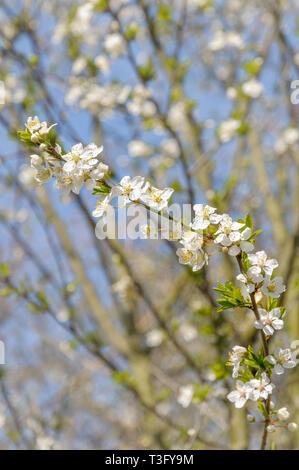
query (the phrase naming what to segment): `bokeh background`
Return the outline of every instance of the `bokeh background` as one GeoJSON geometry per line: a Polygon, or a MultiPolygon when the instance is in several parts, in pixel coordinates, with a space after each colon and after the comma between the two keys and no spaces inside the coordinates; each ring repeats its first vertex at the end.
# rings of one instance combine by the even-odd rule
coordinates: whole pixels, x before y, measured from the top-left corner
{"type": "MultiPolygon", "coordinates": [[[[256,245],[280,261],[279,274],[284,276],[288,288],[283,300],[287,308],[287,328],[279,334],[280,345],[299,338],[299,221],[298,198],[299,194],[298,113],[299,105],[291,102],[291,81],[299,79],[298,8],[297,0],[94,0],[86,3],[70,0],[13,0],[0,2],[0,161],[0,340],[5,343],[5,364],[1,368],[0,393],[0,447],[4,449],[258,449],[263,425],[247,425],[246,415],[252,408],[237,410],[225,398],[232,386],[231,371],[225,364],[232,345],[259,344],[249,311],[217,313],[217,294],[212,290],[217,281],[234,280],[237,268],[228,256],[213,256],[206,270],[195,274],[177,263],[176,244],[160,240],[96,240],[91,214],[96,201],[88,192],[64,197],[49,183],[41,188],[34,180],[27,149],[17,140],[17,131],[23,128],[28,116],[36,115],[51,124],[58,123],[57,132],[66,148],[78,142],[104,144],[104,160],[113,170],[116,180],[125,175],[144,175],[158,187],[172,186],[176,191],[172,201],[182,203],[205,202],[237,218],[251,212],[256,229],[263,228],[256,245]]],[[[298,372],[294,369],[278,381],[275,402],[288,406],[295,421],[299,422],[298,372]]],[[[299,448],[299,436],[281,429],[269,437],[279,449],[299,448]]]]}

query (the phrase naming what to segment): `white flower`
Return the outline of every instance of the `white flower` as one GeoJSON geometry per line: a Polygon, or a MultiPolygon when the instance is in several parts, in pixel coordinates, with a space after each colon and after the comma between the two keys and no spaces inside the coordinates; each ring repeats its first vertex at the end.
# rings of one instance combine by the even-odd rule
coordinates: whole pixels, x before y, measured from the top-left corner
{"type": "Polygon", "coordinates": [[[284,325],[284,321],[280,319],[281,312],[279,308],[275,308],[268,312],[267,310],[263,309],[259,309],[260,318],[261,319],[254,322],[254,326],[258,329],[262,329],[266,336],[272,336],[275,330],[280,330],[282,329],[284,325]]]}
{"type": "Polygon", "coordinates": [[[179,388],[179,391],[177,399],[178,403],[184,408],[187,408],[191,404],[194,393],[194,388],[192,384],[184,386],[183,386],[179,388]]]}
{"type": "Polygon", "coordinates": [[[124,41],[122,37],[119,33],[114,33],[107,35],[104,42],[104,46],[107,52],[111,54],[115,57],[119,56],[123,53],[125,49],[125,45],[124,41]]]}
{"type": "Polygon", "coordinates": [[[44,183],[48,182],[51,178],[52,177],[52,173],[50,169],[42,167],[42,168],[38,170],[35,176],[35,179],[40,183],[44,183]]]}
{"type": "Polygon", "coordinates": [[[157,211],[159,211],[167,207],[168,203],[168,201],[172,195],[174,191],[172,188],[166,188],[162,190],[160,190],[157,188],[150,186],[147,189],[147,193],[142,196],[142,198],[145,204],[146,204],[157,211]]]}
{"type": "Polygon", "coordinates": [[[98,147],[93,143],[89,144],[87,147],[83,147],[82,143],[79,143],[71,147],[71,151],[63,156],[63,158],[66,162],[63,167],[63,171],[67,173],[79,172],[92,169],[99,163],[97,157],[102,151],[104,147],[98,147]]]}
{"type": "Polygon", "coordinates": [[[180,243],[184,245],[184,247],[190,250],[195,251],[201,248],[203,243],[203,239],[201,235],[198,233],[191,231],[185,231],[180,242],[180,243]]]}
{"type": "Polygon", "coordinates": [[[128,150],[129,148],[129,153],[134,157],[148,157],[151,155],[152,151],[152,147],[148,144],[145,142],[141,140],[133,140],[129,143],[128,150]]]}
{"type": "Polygon", "coordinates": [[[30,117],[28,118],[26,123],[25,124],[26,128],[28,129],[32,136],[31,135],[31,140],[34,142],[38,142],[40,137],[45,137],[45,136],[56,124],[51,125],[49,128],[46,121],[42,122],[41,123],[37,115],[34,118],[30,117]]]}
{"type": "Polygon", "coordinates": [[[192,266],[192,271],[196,272],[197,271],[201,269],[205,264],[208,264],[208,255],[201,249],[200,249],[193,251],[187,248],[179,248],[176,253],[178,255],[179,259],[179,263],[184,265],[188,265],[192,266]]]}
{"type": "Polygon", "coordinates": [[[55,188],[59,190],[62,190],[64,195],[68,195],[71,191],[76,194],[79,194],[82,187],[84,183],[84,179],[82,175],[78,174],[70,174],[63,172],[56,174],[55,188]]]}
{"type": "Polygon", "coordinates": [[[253,265],[257,266],[262,270],[268,275],[271,276],[274,269],[276,269],[279,265],[276,259],[269,259],[265,251],[258,251],[257,253],[251,254],[248,255],[248,259],[251,265],[253,265]]]}
{"type": "Polygon", "coordinates": [[[242,85],[242,91],[248,96],[252,98],[257,98],[262,94],[264,89],[263,85],[254,78],[253,78],[249,80],[242,85]]]}
{"type": "Polygon", "coordinates": [[[222,217],[222,215],[215,214],[216,210],[217,209],[208,205],[204,206],[203,204],[197,204],[192,207],[194,208],[195,213],[195,217],[191,226],[195,230],[203,230],[207,228],[210,224],[217,224],[221,221],[222,217]]]}
{"type": "Polygon", "coordinates": [[[43,162],[44,162],[43,158],[38,155],[33,154],[30,158],[31,158],[31,167],[37,169],[38,169],[43,166],[43,162]]]}
{"type": "Polygon", "coordinates": [[[146,334],[146,345],[151,348],[160,346],[161,342],[162,343],[164,336],[162,330],[157,329],[153,329],[146,334]]]}
{"type": "Polygon", "coordinates": [[[242,274],[237,275],[237,279],[245,284],[247,289],[248,293],[251,293],[255,291],[256,287],[256,285],[260,284],[263,280],[264,279],[260,268],[256,266],[253,266],[247,270],[246,275],[242,274]]]}
{"type": "Polygon", "coordinates": [[[117,194],[124,197],[123,203],[126,204],[132,201],[137,201],[143,194],[147,190],[147,186],[148,185],[144,186],[145,181],[145,177],[137,176],[132,178],[129,176],[124,176],[121,180],[117,189],[117,194]]]}
{"type": "Polygon", "coordinates": [[[96,66],[99,70],[105,74],[109,72],[109,62],[106,56],[104,55],[100,55],[96,57],[95,56],[94,62],[96,66]]]}
{"type": "Polygon", "coordinates": [[[288,408],[284,407],[280,409],[277,412],[277,416],[280,421],[287,421],[289,418],[290,414],[287,409],[288,408]]]}
{"type": "Polygon", "coordinates": [[[101,162],[100,162],[97,167],[96,167],[90,171],[87,176],[86,171],[84,174],[85,180],[85,185],[88,190],[92,190],[96,186],[96,182],[104,178],[104,177],[107,173],[109,171],[109,167],[105,164],[101,162]]]}
{"type": "Polygon", "coordinates": [[[215,243],[219,243],[224,246],[229,247],[235,242],[241,241],[241,234],[239,231],[244,225],[243,223],[233,222],[231,218],[226,214],[224,214],[219,224],[219,227],[216,233],[215,243]]]}
{"type": "Polygon", "coordinates": [[[267,431],[270,433],[272,433],[276,431],[276,429],[275,425],[268,425],[267,427],[267,431]]]}
{"type": "Polygon", "coordinates": [[[270,355],[266,357],[267,361],[271,364],[274,365],[273,372],[275,374],[280,375],[284,373],[284,369],[288,369],[296,367],[296,363],[292,358],[292,354],[290,349],[288,348],[286,349],[278,348],[274,351],[274,355],[270,355]]]}
{"type": "Polygon", "coordinates": [[[177,158],[178,157],[180,153],[180,149],[178,144],[176,140],[172,138],[173,139],[168,139],[163,141],[160,146],[161,152],[165,154],[169,157],[173,158],[177,158]]]}
{"type": "MultiPolygon", "coordinates": [[[[251,228],[247,227],[241,232],[240,233],[240,241],[235,242],[229,249],[227,253],[231,256],[236,256],[241,253],[241,251],[248,253],[254,249],[254,245],[252,243],[248,242],[248,240],[251,236],[251,228]]],[[[235,238],[239,238],[237,234],[234,234],[235,238]]]]}
{"type": "Polygon", "coordinates": [[[95,209],[92,213],[93,217],[102,217],[108,210],[110,206],[110,202],[112,198],[112,194],[111,193],[106,196],[103,196],[98,199],[97,204],[95,209]]]}
{"type": "Polygon", "coordinates": [[[249,384],[251,388],[250,397],[251,400],[256,401],[260,399],[262,399],[266,400],[268,397],[268,395],[271,395],[275,386],[273,383],[272,385],[270,379],[268,376],[264,371],[259,379],[254,379],[250,380],[249,384]]]}
{"type": "Polygon", "coordinates": [[[288,430],[291,432],[296,432],[298,427],[296,423],[292,422],[293,423],[289,423],[288,426],[288,430]]]}
{"type": "Polygon", "coordinates": [[[284,130],[283,134],[283,138],[287,145],[291,145],[290,146],[294,144],[298,141],[299,137],[299,133],[298,129],[294,128],[288,128],[284,130]]]}
{"type": "Polygon", "coordinates": [[[233,371],[232,376],[233,378],[237,378],[239,373],[240,365],[247,351],[247,349],[241,346],[235,345],[232,349],[232,353],[229,353],[230,358],[227,364],[233,366],[233,371]]]}
{"type": "Polygon", "coordinates": [[[264,283],[262,287],[262,291],[264,294],[269,296],[273,298],[279,298],[280,295],[286,290],[286,286],[283,283],[283,279],[282,277],[278,277],[271,279],[270,276],[266,276],[264,283]]]}
{"type": "Polygon", "coordinates": [[[147,224],[148,225],[143,225],[140,227],[142,236],[142,238],[147,239],[154,239],[158,238],[158,230],[156,226],[152,224],[151,225],[147,224]]]}
{"type": "Polygon", "coordinates": [[[231,392],[227,395],[228,400],[233,403],[234,403],[236,408],[242,408],[245,404],[249,398],[251,393],[252,389],[249,383],[245,383],[239,380],[237,380],[235,386],[235,390],[231,392]]]}
{"type": "Polygon", "coordinates": [[[224,143],[228,142],[235,134],[241,125],[241,121],[234,119],[227,119],[229,120],[223,122],[220,124],[218,129],[220,141],[224,143]]]}

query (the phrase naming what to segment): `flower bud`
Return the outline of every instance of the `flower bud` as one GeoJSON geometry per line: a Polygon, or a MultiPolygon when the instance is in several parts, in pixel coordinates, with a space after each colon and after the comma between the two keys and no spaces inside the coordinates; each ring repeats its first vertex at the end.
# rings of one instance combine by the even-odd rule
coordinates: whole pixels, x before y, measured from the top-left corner
{"type": "Polygon", "coordinates": [[[38,155],[34,154],[32,155],[31,156],[31,167],[33,167],[33,168],[41,166],[43,163],[43,159],[38,155]]]}
{"type": "Polygon", "coordinates": [[[291,423],[289,423],[288,426],[288,430],[291,432],[296,432],[297,428],[297,424],[293,422],[291,423]]]}
{"type": "Polygon", "coordinates": [[[247,421],[251,423],[254,422],[255,422],[255,417],[252,415],[248,414],[247,417],[247,421]]]}
{"type": "Polygon", "coordinates": [[[47,149],[47,148],[46,144],[42,143],[41,143],[39,147],[41,151],[43,151],[47,149]]]}
{"type": "Polygon", "coordinates": [[[290,415],[286,407],[282,407],[284,408],[279,409],[277,413],[277,418],[278,416],[279,420],[283,421],[287,421],[288,420],[290,415]]]}
{"type": "Polygon", "coordinates": [[[274,425],[268,425],[267,427],[267,431],[270,433],[275,432],[276,429],[274,425]]]}
{"type": "Polygon", "coordinates": [[[275,403],[272,401],[270,401],[269,408],[271,411],[274,410],[275,406],[275,403]]]}
{"type": "Polygon", "coordinates": [[[39,135],[35,133],[33,135],[32,133],[31,140],[33,143],[38,143],[39,141],[39,135]]]}

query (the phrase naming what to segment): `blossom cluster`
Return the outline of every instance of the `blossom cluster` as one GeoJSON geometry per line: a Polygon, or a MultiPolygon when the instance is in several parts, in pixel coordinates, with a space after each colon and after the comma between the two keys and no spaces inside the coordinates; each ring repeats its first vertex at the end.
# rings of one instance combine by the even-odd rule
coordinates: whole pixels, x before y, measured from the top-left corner
{"type": "Polygon", "coordinates": [[[31,167],[35,169],[36,173],[35,177],[38,182],[45,183],[52,178],[56,178],[55,185],[57,189],[61,189],[66,195],[71,191],[78,195],[84,183],[87,189],[92,190],[98,181],[102,180],[109,170],[108,166],[99,161],[99,155],[103,152],[103,147],[99,147],[93,143],[85,147],[80,143],[72,146],[69,152],[65,152],[58,143],[52,144],[50,132],[54,125],[48,127],[46,122],[41,122],[36,115],[34,118],[29,117],[26,124],[27,132],[23,133],[23,139],[29,138],[38,148],[40,153],[31,155],[31,167]]]}

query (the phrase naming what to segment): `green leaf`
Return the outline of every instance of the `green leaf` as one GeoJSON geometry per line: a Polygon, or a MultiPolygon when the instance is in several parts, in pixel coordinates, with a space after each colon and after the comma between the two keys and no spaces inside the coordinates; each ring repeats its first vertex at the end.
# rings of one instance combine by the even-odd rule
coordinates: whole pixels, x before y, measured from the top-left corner
{"type": "Polygon", "coordinates": [[[0,263],[0,272],[2,276],[2,277],[6,278],[12,275],[11,274],[10,268],[8,263],[0,263]]]}
{"type": "Polygon", "coordinates": [[[141,66],[138,67],[138,72],[142,79],[146,82],[152,80],[155,76],[155,71],[152,59],[150,57],[145,64],[141,66]]]}
{"type": "Polygon", "coordinates": [[[194,384],[193,389],[194,387],[194,392],[193,399],[192,401],[196,403],[200,403],[205,400],[205,399],[209,394],[211,390],[211,386],[207,385],[194,384]]]}
{"type": "Polygon", "coordinates": [[[218,282],[218,287],[213,289],[222,296],[222,299],[217,299],[218,304],[219,302],[220,307],[217,312],[220,312],[227,309],[239,307],[244,306],[249,306],[244,300],[243,296],[239,288],[235,286],[230,282],[226,282],[224,285],[218,282]]]}
{"type": "Polygon", "coordinates": [[[158,10],[157,15],[157,19],[161,21],[168,22],[170,22],[172,17],[171,12],[171,10],[169,6],[165,4],[160,4],[158,10]]]}
{"type": "Polygon", "coordinates": [[[97,184],[93,189],[92,195],[103,194],[109,194],[111,192],[111,188],[105,184],[101,183],[97,183],[97,184]]]}
{"type": "Polygon", "coordinates": [[[244,221],[247,227],[249,227],[253,232],[253,223],[251,215],[248,212],[245,217],[244,221]]]}
{"type": "Polygon", "coordinates": [[[139,29],[139,26],[137,22],[131,22],[127,27],[125,35],[128,40],[134,40],[136,37],[137,33],[139,29]]]}
{"type": "Polygon", "coordinates": [[[258,407],[258,408],[263,415],[267,418],[268,418],[268,413],[265,406],[263,402],[259,401],[257,405],[258,407]]]}
{"type": "Polygon", "coordinates": [[[116,383],[121,384],[127,384],[132,386],[136,385],[135,384],[134,380],[131,374],[127,371],[116,371],[112,373],[112,375],[116,383]]]}

